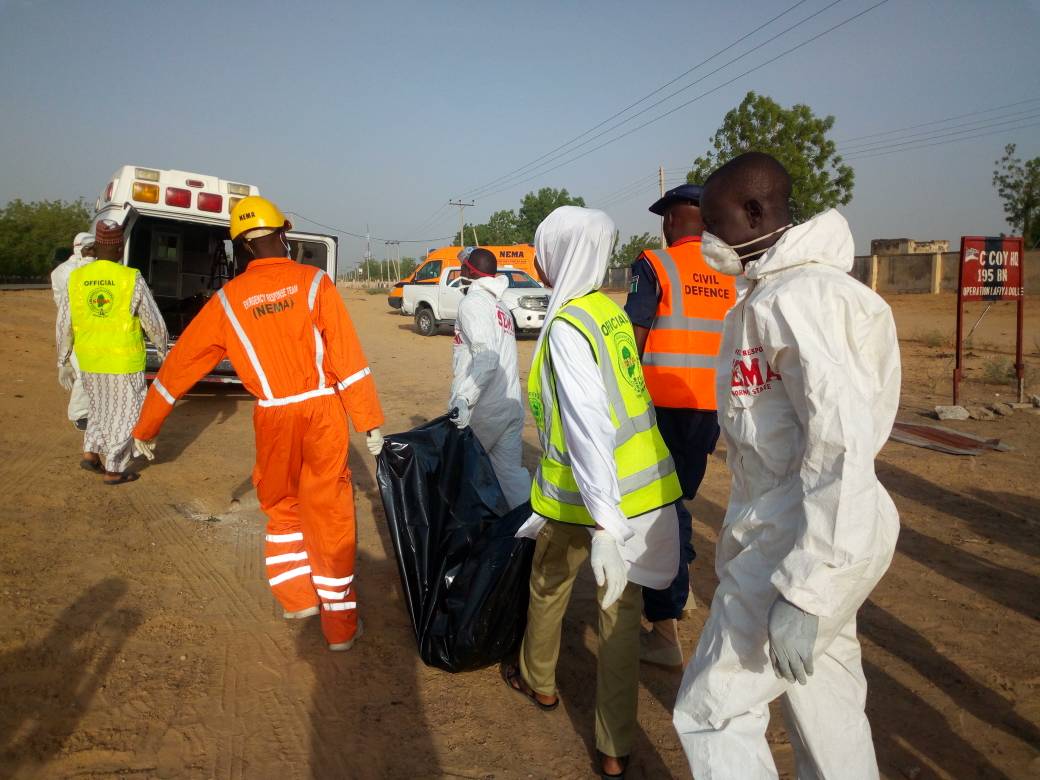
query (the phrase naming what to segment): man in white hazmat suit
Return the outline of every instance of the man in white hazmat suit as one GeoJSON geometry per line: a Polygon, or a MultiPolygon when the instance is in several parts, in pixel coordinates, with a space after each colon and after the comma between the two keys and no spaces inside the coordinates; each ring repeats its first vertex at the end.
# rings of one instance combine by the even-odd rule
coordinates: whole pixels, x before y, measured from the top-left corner
{"type": "Polygon", "coordinates": [[[891,310],[879,296],[849,276],[855,250],[846,220],[832,209],[792,228],[789,206],[790,178],[782,166],[769,155],[748,152],[718,169],[706,182],[701,203],[704,259],[720,272],[738,276],[738,303],[727,316],[717,366],[719,417],[732,475],[731,496],[717,548],[718,587],[694,657],[685,671],[673,720],[697,780],[777,778],[766,738],[770,701],[781,696],[800,778],[878,778],[870,728],[864,712],[866,689],[856,631],[856,613],[889,566],[898,533],[898,516],[892,501],[875,476],[874,458],[889,436],[898,405],[900,386],[899,350],[891,310]]]}
{"type": "MultiPolygon", "coordinates": [[[[55,305],[60,308],[62,297],[68,294],[68,282],[72,272],[94,260],[94,235],[89,232],[79,232],[74,239],[72,253],[69,258],[53,269],[50,278],[55,305]]],[[[79,431],[86,431],[89,408],[89,400],[80,377],[78,362],[73,352],[69,362],[59,370],[59,384],[71,394],[67,410],[68,418],[79,431]]]]}
{"type": "Polygon", "coordinates": [[[537,228],[535,242],[539,274],[552,288],[545,322],[536,347],[527,391],[543,452],[530,494],[534,514],[516,535],[537,538],[532,567],[528,619],[518,665],[503,667],[505,682],[545,711],[557,708],[556,674],[564,616],[579,569],[589,558],[598,588],[599,612],[596,705],[596,745],[600,755],[597,770],[604,777],[623,777],[637,731],[641,586],[661,589],[673,580],[679,561],[678,523],[674,502],[682,492],[672,459],[659,432],[630,321],[620,306],[599,291],[605,274],[615,234],[614,222],[602,211],[566,206],[555,209],[537,228]]]}
{"type": "Polygon", "coordinates": [[[456,425],[461,428],[470,427],[486,451],[510,509],[526,502],[530,495],[530,475],[522,465],[522,436],[524,413],[519,381],[517,350],[512,316],[500,299],[510,283],[505,276],[496,276],[497,258],[487,249],[476,248],[460,253],[465,296],[459,305],[455,323],[455,336],[453,348],[453,379],[449,411],[457,409],[456,425]]]}

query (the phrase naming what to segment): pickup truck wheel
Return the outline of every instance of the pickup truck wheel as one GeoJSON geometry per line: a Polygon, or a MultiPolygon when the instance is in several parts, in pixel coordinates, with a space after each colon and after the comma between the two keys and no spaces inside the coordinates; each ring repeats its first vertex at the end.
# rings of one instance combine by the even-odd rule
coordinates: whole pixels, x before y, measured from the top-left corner
{"type": "Polygon", "coordinates": [[[432,336],[436,334],[437,330],[437,324],[431,309],[425,306],[417,310],[415,317],[415,325],[420,335],[427,336],[432,336]]]}

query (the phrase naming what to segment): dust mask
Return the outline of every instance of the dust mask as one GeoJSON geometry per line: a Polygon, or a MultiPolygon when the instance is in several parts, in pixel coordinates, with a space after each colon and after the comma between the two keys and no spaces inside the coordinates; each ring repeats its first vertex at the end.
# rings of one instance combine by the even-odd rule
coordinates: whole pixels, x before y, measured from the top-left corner
{"type": "Polygon", "coordinates": [[[759,249],[741,254],[735,250],[758,243],[764,239],[793,227],[791,223],[757,238],[735,245],[728,244],[718,237],[707,231],[703,232],[701,238],[701,251],[706,264],[718,272],[730,276],[740,276],[744,271],[743,259],[757,253],[759,249]]]}

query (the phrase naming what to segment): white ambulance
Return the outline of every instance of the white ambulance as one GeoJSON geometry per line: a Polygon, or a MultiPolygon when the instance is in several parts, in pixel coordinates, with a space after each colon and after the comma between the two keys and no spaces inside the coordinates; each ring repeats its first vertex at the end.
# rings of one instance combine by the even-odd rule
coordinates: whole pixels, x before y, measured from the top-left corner
{"type": "MultiPolygon", "coordinates": [[[[148,283],[169,330],[172,344],[212,295],[245,266],[234,258],[228,231],[230,210],[242,197],[260,194],[255,186],[184,171],[124,165],[115,172],[96,201],[94,221],[110,219],[124,226],[125,240],[123,263],[140,271],[148,283]]],[[[334,280],[336,276],[337,237],[291,231],[288,235],[293,260],[321,268],[334,280]]],[[[235,383],[239,381],[226,358],[204,382],[235,383]]],[[[160,365],[153,345],[147,344],[146,376],[152,378],[160,365]]]]}

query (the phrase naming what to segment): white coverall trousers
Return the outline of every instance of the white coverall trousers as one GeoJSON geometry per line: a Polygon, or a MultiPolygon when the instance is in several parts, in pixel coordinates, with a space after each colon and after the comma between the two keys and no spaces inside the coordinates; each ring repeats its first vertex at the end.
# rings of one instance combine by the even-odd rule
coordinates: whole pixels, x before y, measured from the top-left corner
{"type": "Polygon", "coordinates": [[[866,683],[862,670],[860,646],[856,634],[856,613],[889,566],[895,541],[894,535],[884,554],[849,576],[858,580],[848,588],[839,610],[830,618],[821,618],[814,653],[814,672],[805,686],[776,677],[768,657],[768,612],[778,593],[769,580],[770,562],[751,545],[725,566],[697,650],[683,677],[673,720],[696,780],[755,780],[778,777],[765,735],[769,720],[769,702],[781,696],[789,736],[795,751],[798,780],[869,780],[879,776],[869,723],[865,715],[866,683]]]}
{"type": "Polygon", "coordinates": [[[89,398],[84,387],[77,359],[74,353],[70,357],[70,361],[76,373],[76,378],[70,396],[67,413],[69,420],[73,422],[87,417],[89,412],[89,398]]]}
{"type": "Polygon", "coordinates": [[[487,453],[508,505],[513,508],[529,500],[531,488],[531,478],[529,472],[522,466],[522,436],[524,420],[522,416],[510,416],[504,428],[500,421],[485,420],[478,401],[471,420],[470,426],[487,453]]]}

